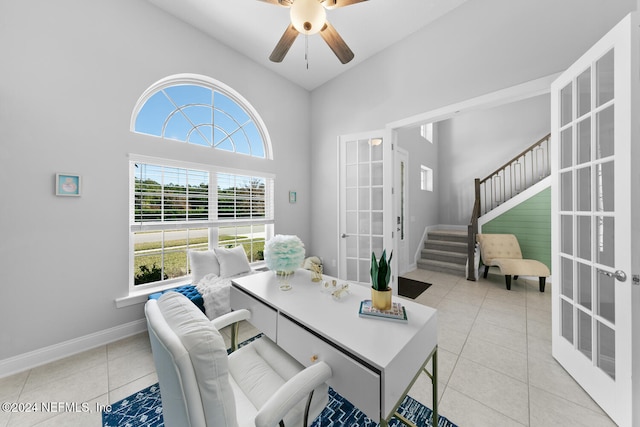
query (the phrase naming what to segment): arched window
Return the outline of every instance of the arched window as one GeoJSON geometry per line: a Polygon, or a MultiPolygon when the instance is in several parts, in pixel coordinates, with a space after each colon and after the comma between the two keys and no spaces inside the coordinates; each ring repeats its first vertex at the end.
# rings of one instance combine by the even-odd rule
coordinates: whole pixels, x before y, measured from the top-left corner
{"type": "MultiPolygon", "coordinates": [[[[258,263],[262,261],[264,244],[274,233],[274,193],[275,177],[266,171],[234,169],[224,162],[209,161],[205,164],[193,163],[187,152],[192,149],[185,146],[185,156],[181,159],[181,150],[177,151],[172,159],[156,157],[157,152],[152,147],[146,153],[130,153],[129,220],[130,242],[130,290],[187,283],[192,279],[189,252],[215,249],[242,246],[249,262],[258,263]]],[[[204,147],[271,160],[271,146],[266,129],[258,114],[245,99],[228,87],[205,76],[180,75],[168,77],[151,86],[139,99],[132,114],[131,131],[204,147]]],[[[232,274],[225,271],[220,267],[220,275],[232,274]]]]}
{"type": "Polygon", "coordinates": [[[134,110],[130,129],[135,132],[221,150],[238,153],[260,158],[271,158],[271,150],[264,124],[248,102],[234,91],[221,83],[204,76],[186,75],[179,75],[163,79],[148,89],[140,98],[134,110]]]}

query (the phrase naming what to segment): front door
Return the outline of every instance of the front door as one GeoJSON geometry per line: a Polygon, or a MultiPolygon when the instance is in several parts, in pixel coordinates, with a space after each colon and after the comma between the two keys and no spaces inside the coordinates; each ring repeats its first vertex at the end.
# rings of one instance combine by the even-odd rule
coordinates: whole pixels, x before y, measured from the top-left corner
{"type": "Polygon", "coordinates": [[[406,220],[408,213],[408,152],[400,148],[396,148],[395,153],[395,160],[394,177],[395,181],[394,188],[395,188],[394,195],[396,210],[395,238],[397,243],[397,252],[398,276],[406,273],[409,269],[409,255],[408,232],[406,220]]]}
{"type": "Polygon", "coordinates": [[[632,236],[632,215],[637,213],[640,181],[632,176],[632,167],[638,160],[637,149],[631,147],[632,137],[639,143],[634,127],[638,120],[638,27],[635,16],[630,15],[613,29],[554,82],[551,87],[552,137],[554,148],[552,159],[552,247],[553,266],[552,307],[552,354],[619,426],[640,426],[640,404],[637,396],[640,385],[639,372],[633,365],[639,363],[633,347],[640,346],[638,320],[640,286],[634,285],[633,273],[637,274],[640,254],[631,242],[639,237],[637,232],[632,236]]]}
{"type": "MultiPolygon", "coordinates": [[[[370,269],[372,251],[378,259],[385,248],[388,256],[394,246],[390,231],[392,223],[391,187],[389,183],[392,179],[390,162],[392,157],[390,138],[385,137],[385,131],[377,131],[353,135],[340,136],[339,141],[340,174],[339,179],[339,277],[350,282],[370,286],[370,269]]],[[[392,268],[395,277],[396,271],[392,268]]]]}

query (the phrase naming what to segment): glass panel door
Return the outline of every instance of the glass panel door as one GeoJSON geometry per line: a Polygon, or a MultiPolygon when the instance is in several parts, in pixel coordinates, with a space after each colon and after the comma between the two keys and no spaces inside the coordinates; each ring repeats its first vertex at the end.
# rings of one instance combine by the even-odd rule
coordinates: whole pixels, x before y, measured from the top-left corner
{"type": "Polygon", "coordinates": [[[384,248],[384,225],[383,221],[384,197],[383,185],[384,179],[383,151],[385,142],[380,135],[360,138],[348,138],[341,142],[341,199],[341,278],[354,282],[370,284],[370,268],[372,251],[379,258],[384,248]]]}
{"type": "Polygon", "coordinates": [[[610,32],[554,82],[551,89],[552,109],[552,138],[556,147],[552,157],[552,257],[553,261],[552,312],[552,354],[617,424],[631,426],[634,410],[640,410],[639,398],[633,397],[632,368],[633,328],[638,328],[639,321],[632,321],[632,283],[624,277],[632,271],[631,210],[640,203],[633,197],[632,168],[632,119],[637,113],[638,96],[632,94],[637,86],[631,84],[632,75],[638,76],[638,63],[630,58],[639,51],[637,16],[629,16],[610,32]]]}

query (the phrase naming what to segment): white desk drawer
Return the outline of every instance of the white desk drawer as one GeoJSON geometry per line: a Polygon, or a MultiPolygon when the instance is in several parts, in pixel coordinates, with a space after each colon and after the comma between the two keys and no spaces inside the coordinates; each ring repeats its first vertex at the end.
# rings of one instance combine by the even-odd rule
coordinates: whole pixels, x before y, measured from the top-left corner
{"type": "Polygon", "coordinates": [[[363,365],[346,353],[341,351],[317,336],[280,314],[278,320],[278,346],[284,350],[305,366],[310,366],[315,360],[324,361],[332,368],[332,377],[327,383],[369,417],[375,421],[379,422],[380,406],[380,375],[363,365]]]}
{"type": "Polygon", "coordinates": [[[259,300],[232,286],[230,293],[230,305],[233,310],[242,309],[248,309],[251,313],[251,317],[248,322],[258,329],[273,341],[277,342],[277,311],[259,300]]]}

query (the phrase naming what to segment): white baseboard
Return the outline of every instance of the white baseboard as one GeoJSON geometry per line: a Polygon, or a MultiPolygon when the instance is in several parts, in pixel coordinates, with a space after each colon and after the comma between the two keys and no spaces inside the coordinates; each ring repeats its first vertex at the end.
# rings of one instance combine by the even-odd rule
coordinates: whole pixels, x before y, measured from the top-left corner
{"type": "Polygon", "coordinates": [[[63,342],[6,359],[0,360],[0,379],[8,376],[88,350],[117,341],[147,330],[146,319],[141,319],[129,323],[63,342]]]}

